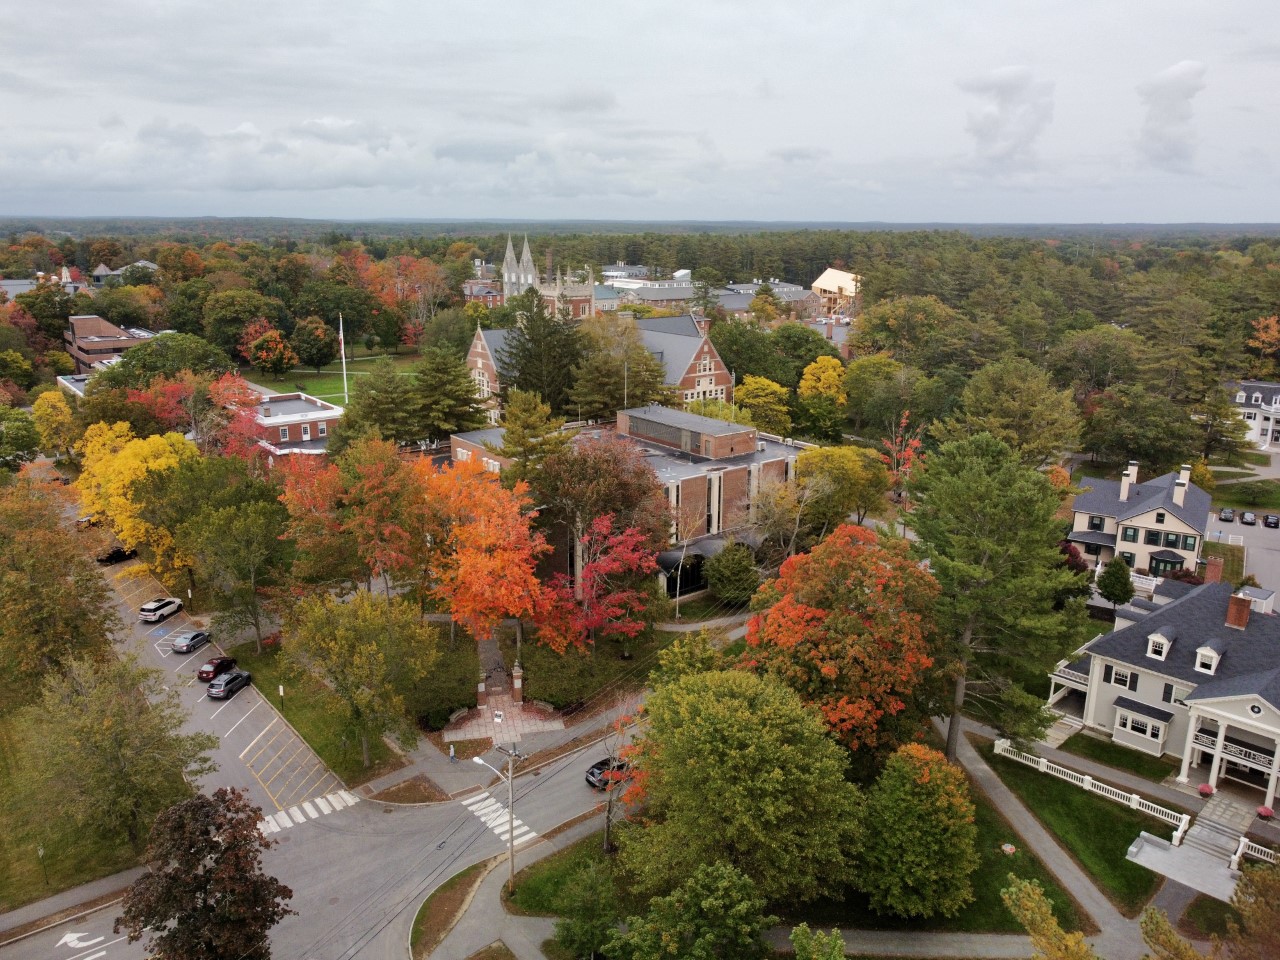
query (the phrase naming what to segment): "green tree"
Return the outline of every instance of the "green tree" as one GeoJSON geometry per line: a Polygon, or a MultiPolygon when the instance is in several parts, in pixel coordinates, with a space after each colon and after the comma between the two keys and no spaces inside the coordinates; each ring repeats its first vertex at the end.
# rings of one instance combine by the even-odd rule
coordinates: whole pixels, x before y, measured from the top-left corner
{"type": "Polygon", "coordinates": [[[789,393],[785,387],[763,377],[746,374],[734,392],[734,402],[750,415],[753,424],[762,432],[781,437],[789,437],[792,425],[789,403],[789,393]]]}
{"type": "Polygon", "coordinates": [[[906,367],[886,353],[874,353],[851,359],[845,368],[843,385],[846,395],[846,413],[855,430],[860,431],[867,428],[880,429],[900,418],[901,412],[897,404],[886,404],[885,398],[896,393],[895,387],[901,382],[906,367]]]}
{"type": "Polygon", "coordinates": [[[891,482],[887,468],[876,451],[861,447],[821,447],[802,452],[796,463],[796,474],[799,481],[813,487],[815,494],[809,505],[809,522],[826,532],[854,517],[859,524],[869,513],[884,507],[891,482]]]}
{"type": "Polygon", "coordinates": [[[485,417],[479,406],[475,384],[464,362],[445,350],[435,347],[424,347],[421,352],[422,359],[414,366],[413,381],[413,397],[418,426],[418,436],[436,440],[446,440],[451,434],[463,432],[480,427],[485,423],[485,417]]]}
{"type": "Polygon", "coordinates": [[[27,799],[49,811],[48,797],[58,797],[57,813],[103,835],[124,835],[136,851],[141,851],[150,821],[162,810],[190,793],[186,781],[205,775],[216,767],[206,754],[218,746],[217,738],[207,733],[182,734],[186,718],[176,689],[168,689],[162,672],[141,667],[131,655],[118,659],[77,658],[67,661],[65,673],[48,675],[42,685],[39,700],[19,712],[19,785],[27,799]]]}
{"type": "Polygon", "coordinates": [[[203,310],[204,332],[206,339],[229,355],[238,355],[240,342],[244,328],[255,320],[264,318],[274,323],[279,321],[283,308],[279,301],[252,290],[233,289],[211,294],[206,300],[203,310]]]}
{"type": "Polygon", "coordinates": [[[1060,385],[1073,387],[1077,397],[1081,399],[1117,386],[1134,382],[1140,360],[1148,349],[1142,338],[1133,331],[1105,324],[1069,333],[1050,352],[1046,359],[1048,367],[1060,385]]]}
{"type": "Polygon", "coordinates": [[[638,407],[653,402],[665,403],[672,401],[672,392],[665,384],[665,367],[645,346],[632,319],[596,317],[585,320],[582,326],[583,357],[573,373],[573,386],[569,392],[569,410],[580,419],[612,418],[618,410],[638,407]]]}
{"type": "Polygon", "coordinates": [[[1081,932],[1065,933],[1052,913],[1052,906],[1037,881],[1020,879],[1011,873],[1008,878],[1009,886],[1001,891],[1001,898],[1007,908],[1024,928],[1030,937],[1037,956],[1043,960],[1099,960],[1081,932]]]}
{"type": "Polygon", "coordinates": [[[77,438],[72,410],[65,397],[58,389],[40,395],[34,403],[32,413],[35,426],[39,435],[41,449],[57,458],[70,452],[77,438]]]}
{"type": "Polygon", "coordinates": [[[175,378],[184,371],[207,373],[216,376],[232,371],[234,366],[225,351],[198,336],[184,333],[164,333],[132,347],[122,355],[119,362],[93,376],[94,386],[121,388],[145,389],[157,377],[175,378]]]}
{"type": "Polygon", "coordinates": [[[751,322],[734,320],[713,324],[708,335],[726,367],[733,372],[736,380],[742,381],[748,376],[753,376],[779,384],[792,390],[798,383],[799,374],[788,360],[777,352],[773,335],[751,322]]]}
{"type": "MultiPolygon", "coordinates": [[[[1144,960],[1206,960],[1206,956],[1176,932],[1165,912],[1149,906],[1140,916],[1140,925],[1144,941],[1151,952],[1144,960]]],[[[1217,958],[1222,955],[1221,944],[1216,938],[1209,957],[1217,958]]]]}
{"type": "Polygon", "coordinates": [[[375,434],[382,439],[398,442],[419,438],[420,428],[415,407],[415,387],[413,379],[402,374],[394,362],[389,359],[375,361],[369,373],[355,378],[344,413],[329,443],[329,454],[340,454],[354,439],[375,434]]]}
{"type": "Polygon", "coordinates": [[[934,425],[931,432],[939,442],[985,432],[1010,445],[1026,465],[1039,468],[1077,447],[1080,431],[1080,419],[1069,391],[1058,391],[1052,385],[1047,374],[1024,358],[1009,358],[986,366],[972,376],[961,397],[961,413],[934,425]]]}
{"type": "Polygon", "coordinates": [[[292,304],[292,312],[298,316],[319,316],[333,331],[339,328],[340,318],[349,354],[351,344],[360,336],[372,330],[375,311],[380,310],[380,302],[368,291],[359,287],[329,279],[312,279],[303,284],[292,304]]]}
{"type": "Polygon", "coordinates": [[[511,305],[517,318],[517,325],[510,330],[496,360],[502,370],[504,391],[519,389],[536,393],[551,406],[553,413],[560,414],[567,409],[575,369],[581,360],[582,350],[578,329],[568,317],[554,315],[538,292],[532,288],[525,293],[513,298],[511,305]]]}
{"type": "Polygon", "coordinates": [[[822,357],[829,357],[839,362],[839,354],[835,346],[820,333],[800,323],[784,323],[769,335],[772,352],[784,359],[786,375],[777,382],[796,390],[800,385],[803,373],[822,357]]]}
{"type": "Polygon", "coordinates": [[[152,932],[147,951],[158,960],[222,960],[229,957],[269,960],[268,930],[293,911],[284,905],[293,891],[262,871],[261,853],[276,844],[258,830],[263,811],[250,803],[237,788],[218,788],[211,797],[200,793],[167,809],[156,819],[148,846],[147,860],[157,866],[143,873],[126,891],[115,929],[125,928],[131,943],[152,932]]]}
{"type": "Polygon", "coordinates": [[[1227,939],[1232,960],[1266,960],[1280,955],[1280,867],[1275,864],[1249,864],[1244,868],[1230,903],[1239,916],[1239,923],[1229,923],[1227,939]]]}
{"type": "Polygon", "coordinates": [[[777,919],[764,914],[765,903],[749,877],[728,863],[712,861],[700,864],[691,876],[666,896],[652,898],[645,916],[628,917],[625,932],[614,932],[604,953],[615,960],[718,960],[722,958],[749,960],[766,956],[761,934],[777,919]]]}
{"type": "Polygon", "coordinates": [[[290,343],[301,364],[313,368],[318,374],[321,368],[336,360],[338,353],[337,333],[318,317],[309,316],[297,319],[293,332],[290,337],[290,343]]]}
{"type": "Polygon", "coordinates": [[[37,457],[40,447],[40,437],[33,415],[22,409],[0,406],[0,473],[7,471],[13,472],[37,457]]]}
{"type": "Polygon", "coordinates": [[[68,658],[78,655],[100,655],[109,648],[112,635],[121,626],[104,579],[63,521],[64,502],[49,488],[21,479],[0,489],[0,680],[11,693],[28,694],[40,677],[61,667],[68,658]]]}
{"type": "Polygon", "coordinates": [[[0,351],[0,380],[8,380],[24,390],[28,390],[36,383],[36,374],[32,363],[15,350],[0,351]]]}
{"type": "Polygon", "coordinates": [[[834,929],[829,933],[811,932],[807,924],[801,923],[793,928],[790,938],[795,960],[845,960],[845,944],[839,930],[834,929]]]}
{"type": "Polygon", "coordinates": [[[1085,422],[1082,438],[1082,449],[1106,461],[1137,461],[1157,475],[1192,458],[1200,440],[1198,429],[1188,411],[1141,387],[1132,386],[1119,388],[1100,395],[1085,422]]]}
{"type": "Polygon", "coordinates": [[[217,611],[215,625],[235,630],[252,627],[257,651],[261,653],[263,630],[275,605],[267,597],[287,574],[293,545],[283,537],[288,513],[278,500],[259,500],[214,510],[202,510],[180,529],[180,538],[195,557],[197,576],[212,587],[217,611]]]}
{"type": "Polygon", "coordinates": [[[404,695],[431,667],[438,654],[439,636],[435,627],[422,621],[415,604],[401,598],[390,598],[361,590],[344,600],[328,595],[304,599],[294,612],[283,650],[291,672],[313,674],[329,687],[346,708],[349,727],[360,739],[364,765],[369,766],[369,738],[391,733],[408,747],[416,741],[416,728],[406,713],[404,695]]]}
{"type": "Polygon", "coordinates": [[[964,773],[934,750],[920,744],[906,744],[891,755],[875,784],[867,793],[864,815],[864,839],[855,880],[876,912],[908,917],[956,916],[973,898],[971,876],[977,868],[975,811],[964,773]]]}
{"type": "Polygon", "coordinates": [[[809,900],[850,868],[850,853],[856,848],[859,799],[856,788],[845,780],[846,758],[841,748],[827,736],[823,720],[803,705],[796,694],[776,679],[740,671],[687,675],[657,688],[646,701],[649,727],[635,749],[651,821],[644,829],[627,831],[620,838],[622,862],[642,892],[669,889],[696,875],[700,866],[722,860],[753,879],[765,900],[809,900]]]}
{"type": "Polygon", "coordinates": [[[720,553],[706,561],[704,569],[710,591],[718,599],[731,606],[746,606],[760,585],[760,578],[751,549],[744,544],[730,542],[720,553]]]}
{"type": "Polygon", "coordinates": [[[1248,448],[1248,426],[1226,390],[1215,386],[1193,410],[1193,420],[1201,431],[1200,456],[1205,460],[1218,455],[1231,462],[1237,459],[1240,452],[1248,448]]]}
{"type": "Polygon", "coordinates": [[[910,489],[918,505],[911,518],[920,547],[942,589],[934,617],[952,644],[945,664],[955,678],[946,756],[954,761],[961,733],[961,715],[965,710],[1017,738],[1036,736],[1047,723],[1043,699],[1021,686],[1025,677],[1042,676],[1076,644],[1083,611],[1076,601],[1064,609],[1055,609],[1056,600],[1070,591],[1085,574],[1074,574],[1062,564],[1060,551],[1059,494],[1044,475],[1021,464],[1011,447],[985,433],[945,444],[928,459],[926,469],[912,478],[910,489]]]}
{"type": "Polygon", "coordinates": [[[601,952],[614,932],[619,918],[619,908],[611,870],[604,864],[593,859],[570,876],[561,892],[561,900],[568,905],[567,913],[555,924],[555,940],[574,957],[594,957],[601,952]]]}
{"type": "Polygon", "coordinates": [[[1119,605],[1127,603],[1133,598],[1135,591],[1128,564],[1117,556],[1109,562],[1097,579],[1096,586],[1099,593],[1102,597],[1113,604],[1113,609],[1119,605]]]}
{"type": "Polygon", "coordinates": [[[547,458],[565,452],[570,446],[574,433],[563,429],[565,420],[552,416],[550,407],[535,394],[513,388],[508,393],[503,409],[503,437],[501,445],[494,447],[494,452],[513,462],[504,472],[504,481],[513,484],[521,481],[530,482],[547,458]]]}
{"type": "Polygon", "coordinates": [[[40,283],[33,290],[14,296],[14,303],[33,319],[39,332],[52,341],[60,342],[71,315],[92,312],[92,300],[88,295],[81,293],[73,295],[66,293],[60,284],[40,283]]]}

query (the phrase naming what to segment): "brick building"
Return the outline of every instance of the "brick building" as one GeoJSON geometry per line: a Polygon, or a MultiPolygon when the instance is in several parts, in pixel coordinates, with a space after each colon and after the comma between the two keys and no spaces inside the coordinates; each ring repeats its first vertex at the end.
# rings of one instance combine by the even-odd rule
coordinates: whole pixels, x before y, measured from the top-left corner
{"type": "Polygon", "coordinates": [[[70,317],[64,339],[66,350],[76,363],[76,373],[81,374],[108,366],[131,347],[150,339],[156,335],[151,331],[139,328],[123,329],[96,315],[76,315],[70,317]]]}
{"type": "Polygon", "coordinates": [[[343,414],[343,408],[301,393],[262,395],[255,411],[255,417],[260,430],[259,444],[273,455],[288,455],[292,454],[319,455],[326,453],[329,434],[343,414]]]}

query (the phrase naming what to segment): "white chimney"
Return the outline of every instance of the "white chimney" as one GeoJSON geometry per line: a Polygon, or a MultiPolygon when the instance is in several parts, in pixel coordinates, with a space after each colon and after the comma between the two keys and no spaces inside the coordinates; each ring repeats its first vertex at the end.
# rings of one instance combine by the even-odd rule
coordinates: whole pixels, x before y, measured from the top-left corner
{"type": "Polygon", "coordinates": [[[1131,485],[1136,481],[1137,469],[1137,463],[1131,461],[1121,476],[1120,483],[1119,500],[1122,502],[1127,502],[1131,485]]]}
{"type": "Polygon", "coordinates": [[[1180,478],[1175,481],[1172,498],[1175,505],[1182,506],[1184,505],[1185,496],[1187,488],[1187,482],[1180,478]]]}
{"type": "Polygon", "coordinates": [[[1190,465],[1183,464],[1180,469],[1178,481],[1185,485],[1190,483],[1190,477],[1191,469],[1190,465]]]}

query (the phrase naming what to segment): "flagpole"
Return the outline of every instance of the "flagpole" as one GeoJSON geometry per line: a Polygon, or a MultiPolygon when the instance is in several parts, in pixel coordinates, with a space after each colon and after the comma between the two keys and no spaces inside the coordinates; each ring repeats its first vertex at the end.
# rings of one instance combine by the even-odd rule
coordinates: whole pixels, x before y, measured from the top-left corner
{"type": "Polygon", "coordinates": [[[347,380],[347,365],[345,351],[345,345],[343,329],[343,320],[341,310],[339,316],[339,343],[342,365],[344,396],[344,406],[349,405],[349,398],[347,380]]]}

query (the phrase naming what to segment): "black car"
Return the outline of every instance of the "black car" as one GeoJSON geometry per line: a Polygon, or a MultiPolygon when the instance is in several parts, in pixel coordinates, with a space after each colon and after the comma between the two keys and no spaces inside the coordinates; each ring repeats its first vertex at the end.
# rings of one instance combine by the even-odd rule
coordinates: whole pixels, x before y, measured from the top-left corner
{"type": "Polygon", "coordinates": [[[131,559],[136,558],[138,552],[134,549],[126,549],[121,545],[117,544],[95,558],[97,563],[104,565],[110,565],[131,559]]]}
{"type": "Polygon", "coordinates": [[[1263,525],[1268,528],[1280,528],[1280,516],[1273,514],[1267,514],[1263,516],[1263,525]]]}
{"type": "Polygon", "coordinates": [[[172,650],[176,653],[190,653],[209,643],[211,639],[210,634],[205,631],[184,631],[174,635],[171,641],[172,650]]]}
{"type": "Polygon", "coordinates": [[[628,776],[630,766],[627,760],[609,757],[597,762],[588,769],[585,778],[587,784],[598,790],[606,790],[628,776]]]}
{"type": "Polygon", "coordinates": [[[236,669],[215,677],[210,683],[207,689],[207,695],[214,699],[229,699],[241,689],[248,686],[252,678],[249,672],[236,669]]]}
{"type": "Polygon", "coordinates": [[[1219,519],[1221,522],[1228,523],[1234,522],[1235,518],[1235,511],[1231,508],[1223,508],[1219,514],[1219,519]]]}
{"type": "Polygon", "coordinates": [[[1255,513],[1251,512],[1243,512],[1240,518],[1240,523],[1244,525],[1256,525],[1257,521],[1257,517],[1255,513]]]}

